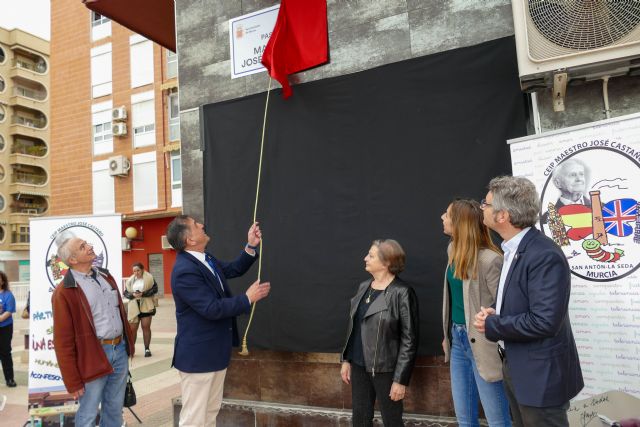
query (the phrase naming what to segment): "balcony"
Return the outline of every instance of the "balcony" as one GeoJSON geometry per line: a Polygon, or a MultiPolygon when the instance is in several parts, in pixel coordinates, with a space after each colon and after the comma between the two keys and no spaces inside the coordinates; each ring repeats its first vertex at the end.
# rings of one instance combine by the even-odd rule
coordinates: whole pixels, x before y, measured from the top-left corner
{"type": "Polygon", "coordinates": [[[10,193],[27,193],[35,187],[43,186],[47,183],[48,179],[47,173],[42,167],[31,165],[13,164],[12,167],[10,193]],[[21,190],[22,187],[26,187],[26,190],[21,190]]]}
{"type": "Polygon", "coordinates": [[[13,92],[13,96],[18,96],[28,98],[32,100],[39,101],[44,101],[47,97],[47,93],[43,86],[40,90],[28,88],[23,86],[15,86],[13,92]]]}
{"type": "Polygon", "coordinates": [[[35,195],[20,193],[21,194],[13,194],[10,204],[11,223],[22,222],[18,219],[23,216],[37,216],[45,214],[48,209],[48,202],[45,196],[35,195]]]}
{"type": "Polygon", "coordinates": [[[47,123],[44,116],[40,117],[27,117],[19,115],[15,115],[12,119],[11,123],[13,124],[25,126],[31,128],[40,130],[45,128],[47,123]]]}
{"type": "Polygon", "coordinates": [[[19,134],[25,136],[33,138],[38,138],[41,133],[48,125],[46,117],[42,112],[29,106],[17,105],[13,105],[13,116],[12,116],[10,132],[13,135],[19,134]]]}
{"type": "Polygon", "coordinates": [[[16,57],[12,63],[12,67],[29,71],[34,73],[41,74],[45,74],[47,71],[47,64],[45,60],[41,56],[31,53],[32,52],[20,51],[21,52],[16,51],[16,57]]]}
{"type": "MultiPolygon", "coordinates": [[[[11,155],[15,154],[18,159],[23,156],[29,156],[39,158],[45,157],[48,152],[48,146],[43,140],[38,138],[18,137],[14,137],[11,147],[11,155]]],[[[15,164],[19,162],[11,162],[15,164]]]]}

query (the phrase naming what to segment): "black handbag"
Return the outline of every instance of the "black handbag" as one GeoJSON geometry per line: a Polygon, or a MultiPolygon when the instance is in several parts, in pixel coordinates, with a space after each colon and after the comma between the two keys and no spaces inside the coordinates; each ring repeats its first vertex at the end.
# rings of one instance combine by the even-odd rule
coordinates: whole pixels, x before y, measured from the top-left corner
{"type": "Polygon", "coordinates": [[[135,405],[136,405],[137,401],[136,394],[131,381],[131,375],[129,371],[128,376],[130,378],[128,378],[125,391],[124,400],[124,405],[122,406],[129,408],[135,405]]]}

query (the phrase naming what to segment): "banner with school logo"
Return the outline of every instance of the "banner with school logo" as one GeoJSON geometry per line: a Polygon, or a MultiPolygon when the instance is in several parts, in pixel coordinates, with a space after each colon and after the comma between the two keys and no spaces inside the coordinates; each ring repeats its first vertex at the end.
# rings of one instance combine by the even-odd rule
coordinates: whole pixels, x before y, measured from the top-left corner
{"type": "Polygon", "coordinates": [[[578,398],[588,397],[611,390],[620,390],[640,398],[640,253],[640,113],[510,141],[513,174],[526,177],[534,182],[540,194],[541,206],[539,228],[561,247],[572,270],[572,287],[569,313],[578,349],[586,387],[578,398]]]}
{"type": "Polygon", "coordinates": [[[51,297],[54,290],[61,282],[69,267],[57,256],[58,245],[68,238],[77,237],[91,244],[97,257],[94,262],[95,266],[109,269],[117,283],[121,283],[122,256],[121,251],[121,215],[106,215],[101,216],[38,218],[30,219],[30,234],[32,238],[30,244],[30,324],[29,373],[28,388],[30,394],[44,392],[65,391],[55,355],[53,340],[53,322],[51,297]]]}

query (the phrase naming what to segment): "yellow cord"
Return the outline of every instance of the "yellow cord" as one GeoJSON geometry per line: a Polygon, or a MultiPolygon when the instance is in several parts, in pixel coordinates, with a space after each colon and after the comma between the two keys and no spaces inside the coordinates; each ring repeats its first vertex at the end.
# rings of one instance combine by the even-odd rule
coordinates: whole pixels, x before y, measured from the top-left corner
{"type": "MultiPolygon", "coordinates": [[[[256,223],[260,188],[264,144],[269,97],[272,82],[272,78],[270,76],[266,100],[265,107],[261,140],[259,161],[256,191],[253,219],[253,223],[256,223]]],[[[239,354],[247,357],[249,354],[247,343],[247,337],[252,321],[256,305],[256,302],[253,302],[251,311],[248,323],[242,341],[242,348],[239,354]]],[[[258,260],[258,283],[260,280],[261,276],[263,248],[263,239],[261,238],[259,246],[260,253],[258,260]]]]}

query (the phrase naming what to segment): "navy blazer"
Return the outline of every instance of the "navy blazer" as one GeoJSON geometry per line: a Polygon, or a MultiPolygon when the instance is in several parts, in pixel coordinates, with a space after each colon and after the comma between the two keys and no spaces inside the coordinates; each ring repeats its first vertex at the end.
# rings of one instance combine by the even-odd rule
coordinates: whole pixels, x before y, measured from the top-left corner
{"type": "Polygon", "coordinates": [[[569,265],[561,249],[550,239],[534,228],[530,229],[521,241],[508,273],[504,286],[501,314],[487,317],[485,327],[485,336],[492,341],[504,340],[507,362],[516,398],[519,404],[536,407],[546,407],[563,405],[578,394],[584,384],[575,342],[568,317],[571,277],[569,265]]]}
{"type": "Polygon", "coordinates": [[[226,279],[241,276],[249,269],[257,257],[252,257],[243,250],[240,256],[232,262],[222,262],[214,259],[217,269],[226,291],[226,295],[209,269],[195,257],[184,251],[178,252],[171,276],[171,286],[176,309],[177,330],[172,365],[180,371],[188,373],[199,373],[219,371],[228,367],[230,359],[232,346],[239,346],[236,316],[249,312],[251,306],[246,294],[232,296],[226,279]]]}

